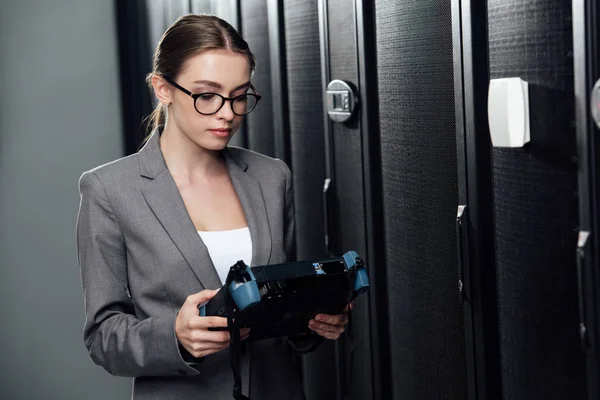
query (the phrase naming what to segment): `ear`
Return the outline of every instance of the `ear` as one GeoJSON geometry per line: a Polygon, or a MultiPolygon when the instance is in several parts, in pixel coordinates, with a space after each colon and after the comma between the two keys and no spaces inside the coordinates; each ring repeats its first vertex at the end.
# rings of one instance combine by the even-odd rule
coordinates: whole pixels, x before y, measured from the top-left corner
{"type": "Polygon", "coordinates": [[[169,105],[172,101],[172,94],[170,86],[161,76],[157,75],[153,75],[151,79],[152,87],[153,85],[154,92],[160,102],[165,106],[169,105]]]}

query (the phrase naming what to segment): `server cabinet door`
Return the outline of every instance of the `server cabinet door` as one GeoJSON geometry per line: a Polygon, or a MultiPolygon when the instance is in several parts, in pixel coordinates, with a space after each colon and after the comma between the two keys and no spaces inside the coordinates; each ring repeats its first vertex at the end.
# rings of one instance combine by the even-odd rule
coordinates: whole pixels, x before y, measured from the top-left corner
{"type": "Polygon", "coordinates": [[[122,92],[122,102],[124,125],[126,133],[124,139],[126,155],[137,152],[141,143],[147,134],[146,129],[148,121],[144,124],[144,119],[151,113],[153,108],[157,103],[145,84],[145,77],[152,69],[152,56],[164,31],[180,16],[188,14],[190,10],[190,5],[188,0],[169,1],[165,0],[146,0],[120,1],[115,1],[117,13],[117,26],[119,38],[119,57],[122,92]]]}
{"type": "Polygon", "coordinates": [[[463,308],[468,391],[469,399],[488,400],[501,399],[500,367],[497,313],[494,232],[492,199],[491,142],[488,127],[487,105],[489,74],[487,28],[487,6],[485,2],[468,0],[452,0],[452,18],[454,69],[454,87],[458,173],[458,204],[456,217],[459,263],[459,290],[463,308]]]}
{"type": "Polygon", "coordinates": [[[268,9],[266,0],[245,0],[240,2],[240,7],[242,34],[244,38],[248,43],[255,56],[257,62],[256,69],[252,79],[254,85],[261,95],[262,99],[254,111],[245,118],[246,146],[250,149],[268,156],[275,156],[273,113],[273,94],[271,78],[271,52],[269,39],[268,9]]]}
{"type": "Polygon", "coordinates": [[[279,158],[289,163],[289,134],[287,100],[286,58],[285,44],[283,2],[276,0],[249,0],[239,2],[241,21],[241,29],[243,36],[247,41],[255,56],[257,64],[252,80],[262,97],[261,101],[255,110],[246,117],[245,131],[246,135],[245,146],[250,149],[266,155],[279,158]]]}
{"type": "Polygon", "coordinates": [[[145,82],[145,77],[152,68],[152,55],[156,45],[150,38],[150,27],[149,11],[145,1],[131,1],[127,2],[115,1],[117,31],[118,35],[119,63],[121,98],[121,105],[123,120],[124,141],[125,155],[129,155],[138,151],[139,147],[147,133],[147,129],[142,122],[152,111],[153,105],[153,98],[145,82]]]}
{"type": "MultiPolygon", "coordinates": [[[[324,238],[325,234],[324,220],[325,216],[322,194],[326,173],[325,141],[324,137],[322,87],[319,39],[319,17],[317,0],[304,1],[284,0],[284,16],[288,87],[291,166],[294,187],[297,260],[319,259],[325,256],[324,238]]],[[[336,367],[334,342],[325,341],[317,350],[302,357],[302,368],[305,391],[308,400],[327,399],[336,399],[336,367]]]]}
{"type": "Polygon", "coordinates": [[[322,199],[323,184],[326,176],[325,165],[325,148],[323,120],[321,116],[323,112],[322,87],[319,42],[319,28],[317,0],[304,1],[284,0],[285,33],[289,108],[288,108],[291,157],[290,165],[294,184],[296,240],[297,258],[306,260],[322,258],[325,254],[324,241],[324,207],[322,199]]]}
{"type": "MultiPolygon", "coordinates": [[[[311,246],[319,246],[317,252],[322,252],[326,255],[340,254],[352,249],[363,255],[367,255],[365,227],[365,191],[363,154],[364,148],[360,114],[356,114],[346,122],[334,123],[329,117],[326,109],[322,108],[318,115],[321,122],[324,135],[314,144],[312,152],[322,158],[321,164],[325,169],[319,174],[330,180],[331,184],[322,199],[313,192],[312,202],[323,201],[322,205],[312,208],[323,213],[324,229],[328,238],[327,244],[316,241],[311,246]]],[[[369,296],[363,296],[357,300],[348,333],[335,343],[329,342],[315,353],[305,357],[303,365],[308,399],[362,399],[373,398],[373,390],[371,350],[371,323],[369,315],[369,296]]],[[[360,85],[357,40],[357,3],[353,0],[321,0],[301,5],[288,3],[289,10],[297,14],[290,14],[285,18],[292,18],[303,10],[312,18],[310,27],[313,37],[315,25],[319,28],[319,40],[310,44],[305,44],[307,50],[314,58],[309,58],[313,63],[317,60],[321,74],[319,78],[315,76],[310,80],[321,84],[317,92],[297,96],[290,90],[290,104],[295,105],[302,98],[309,102],[316,97],[321,97],[320,105],[327,107],[326,87],[331,80],[341,80],[351,85],[360,102],[361,94],[357,90],[360,85]],[[319,50],[318,59],[316,54],[315,49],[319,50]]],[[[297,138],[292,132],[293,163],[297,153],[305,150],[297,150],[297,138]]],[[[298,161],[306,158],[306,154],[299,153],[298,161]]],[[[294,56],[289,54],[290,67],[294,56]]],[[[292,71],[290,70],[290,88],[292,84],[292,71]]],[[[299,237],[299,249],[303,239],[299,237]]],[[[298,32],[305,28],[298,26],[298,32]]],[[[321,191],[324,182],[320,181],[321,191]]],[[[292,127],[296,124],[292,118],[292,127]]]]}
{"type": "MultiPolygon", "coordinates": [[[[326,156],[329,160],[327,176],[332,182],[329,212],[329,251],[333,254],[340,254],[353,248],[360,254],[367,254],[365,223],[366,219],[364,189],[363,137],[360,114],[355,114],[351,119],[343,123],[328,122],[326,126],[326,156]]],[[[327,84],[333,80],[341,80],[347,82],[356,92],[359,98],[363,95],[356,90],[360,87],[358,63],[356,4],[355,0],[321,0],[321,14],[322,56],[323,81],[327,84]]],[[[370,296],[362,296],[356,302],[349,334],[337,343],[338,375],[338,398],[357,399],[373,398],[372,363],[370,349],[370,329],[369,306],[370,296]]],[[[371,271],[378,266],[371,266],[371,271]]]]}
{"type": "Polygon", "coordinates": [[[456,208],[458,194],[453,73],[452,30],[450,2],[429,1],[407,2],[381,0],[376,3],[376,27],[383,189],[385,232],[385,249],[387,264],[393,395],[393,399],[468,399],[463,315],[458,288],[458,269],[456,253],[456,208]]]}
{"type": "Polygon", "coordinates": [[[150,27],[150,38],[152,49],[155,49],[162,35],[169,26],[179,17],[190,13],[190,7],[189,0],[145,0],[145,3],[148,10],[149,23],[150,27]]]}
{"type": "Polygon", "coordinates": [[[577,134],[577,144],[579,164],[578,179],[579,201],[579,231],[576,255],[578,272],[579,306],[580,312],[579,331],[582,349],[586,357],[587,365],[588,399],[600,399],[600,358],[597,349],[597,344],[600,339],[599,320],[599,312],[600,296],[598,268],[600,223],[598,182],[600,157],[600,142],[598,138],[600,131],[600,27],[600,3],[596,0],[574,0],[573,7],[574,68],[577,134]]]}
{"type": "Polygon", "coordinates": [[[490,78],[520,77],[529,83],[529,113],[531,140],[524,148],[493,148],[494,213],[496,234],[496,255],[502,387],[504,399],[585,399],[586,393],[584,358],[579,346],[577,308],[577,293],[575,256],[578,223],[576,146],[574,127],[574,105],[571,2],[559,0],[536,1],[504,0],[488,0],[488,15],[490,78]]]}

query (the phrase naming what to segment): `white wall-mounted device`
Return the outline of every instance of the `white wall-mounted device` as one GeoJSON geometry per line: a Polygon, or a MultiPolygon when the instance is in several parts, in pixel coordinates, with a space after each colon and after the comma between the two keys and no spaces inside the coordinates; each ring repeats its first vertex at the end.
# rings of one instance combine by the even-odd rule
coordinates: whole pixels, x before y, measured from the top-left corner
{"type": "Polygon", "coordinates": [[[520,148],[530,141],[529,97],[528,94],[528,83],[519,77],[512,78],[492,79],[489,84],[488,101],[488,117],[491,139],[493,147],[503,147],[520,148]]]}
{"type": "Polygon", "coordinates": [[[592,91],[591,104],[591,108],[592,116],[598,127],[600,130],[600,78],[596,83],[592,91]]]}

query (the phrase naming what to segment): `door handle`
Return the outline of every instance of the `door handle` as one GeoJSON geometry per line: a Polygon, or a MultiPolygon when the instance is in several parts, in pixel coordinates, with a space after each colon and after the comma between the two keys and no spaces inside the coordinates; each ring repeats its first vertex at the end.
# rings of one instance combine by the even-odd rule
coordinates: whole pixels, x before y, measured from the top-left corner
{"type": "Polygon", "coordinates": [[[328,178],[324,180],[323,193],[323,198],[324,220],[324,234],[325,256],[328,257],[332,254],[331,247],[332,235],[332,223],[331,219],[332,203],[330,198],[332,194],[333,190],[332,185],[333,187],[332,180],[328,178]]]}
{"type": "Polygon", "coordinates": [[[576,252],[577,264],[578,301],[579,309],[579,317],[580,321],[579,326],[579,331],[582,349],[584,352],[593,351],[592,335],[589,334],[587,325],[587,316],[585,298],[586,292],[584,278],[586,259],[586,250],[589,240],[590,232],[586,231],[580,231],[579,234],[577,248],[576,252]]]}
{"type": "Polygon", "coordinates": [[[357,109],[358,101],[357,91],[351,83],[336,79],[330,82],[327,86],[326,93],[326,105],[329,118],[335,122],[342,123],[351,119],[357,109]]]}
{"type": "Polygon", "coordinates": [[[468,211],[466,205],[459,205],[458,207],[456,221],[456,228],[458,252],[458,288],[463,302],[470,302],[469,258],[469,246],[468,223],[468,211]]]}

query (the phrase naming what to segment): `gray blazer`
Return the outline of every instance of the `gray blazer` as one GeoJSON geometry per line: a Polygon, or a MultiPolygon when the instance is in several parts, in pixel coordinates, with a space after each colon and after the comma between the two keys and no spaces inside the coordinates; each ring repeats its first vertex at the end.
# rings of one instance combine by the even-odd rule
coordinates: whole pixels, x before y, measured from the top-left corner
{"type": "MultiPolygon", "coordinates": [[[[85,303],[86,320],[84,330],[84,342],[94,362],[113,375],[134,377],[132,399],[230,399],[233,385],[227,350],[208,356],[197,362],[185,362],[174,331],[176,314],[188,295],[222,286],[209,254],[189,216],[160,150],[158,129],[138,153],[85,172],[79,182],[81,200],[77,224],[77,246],[85,303]]],[[[233,184],[241,202],[251,233],[253,255],[251,265],[265,265],[285,262],[293,253],[294,235],[294,211],[290,171],[284,162],[246,150],[232,147],[223,151],[233,184]]],[[[304,399],[299,372],[284,341],[267,340],[251,344],[243,357],[243,392],[247,394],[250,386],[252,400],[271,399],[304,399]]]]}

